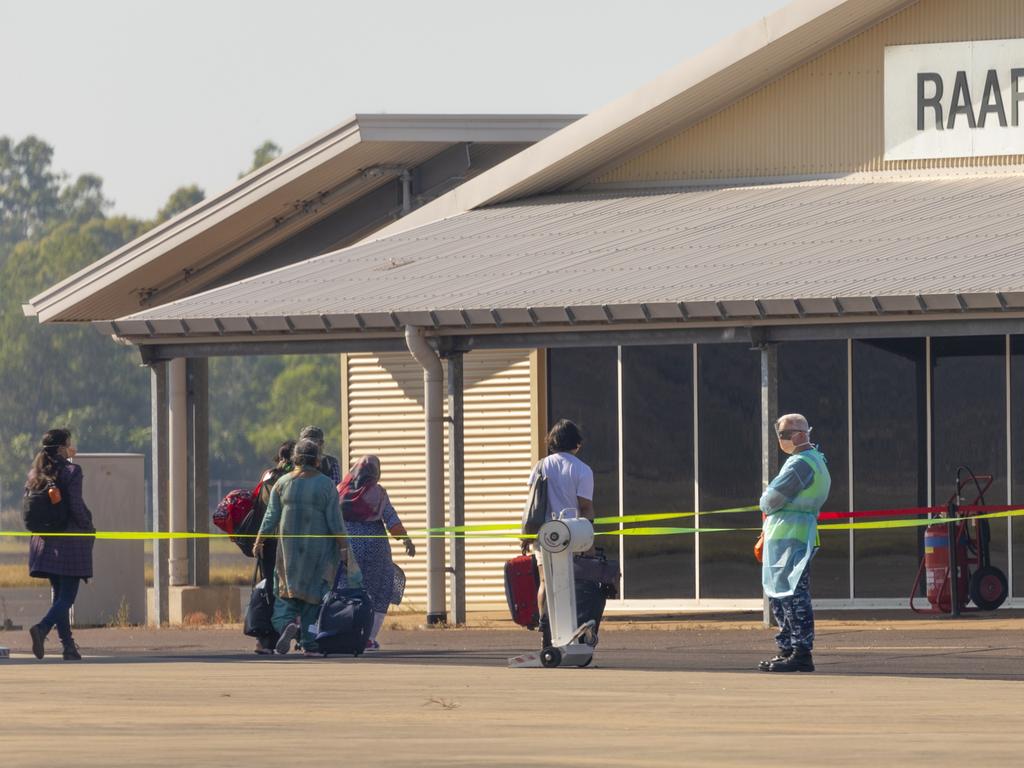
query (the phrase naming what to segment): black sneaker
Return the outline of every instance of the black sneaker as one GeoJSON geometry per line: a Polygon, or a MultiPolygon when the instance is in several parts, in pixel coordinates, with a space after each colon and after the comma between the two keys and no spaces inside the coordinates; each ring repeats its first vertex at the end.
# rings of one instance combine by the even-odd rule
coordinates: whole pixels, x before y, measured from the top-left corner
{"type": "Polygon", "coordinates": [[[38,659],[43,659],[45,650],[45,639],[46,635],[38,624],[30,627],[29,632],[31,640],[33,654],[38,659]]]}
{"type": "Polygon", "coordinates": [[[76,643],[73,640],[63,645],[63,660],[68,661],[79,661],[83,659],[76,643]]]}
{"type": "Polygon", "coordinates": [[[791,648],[787,650],[780,650],[779,654],[769,659],[762,660],[758,664],[758,669],[761,671],[768,671],[773,663],[784,661],[790,658],[793,652],[791,648]]]}
{"type": "Polygon", "coordinates": [[[795,651],[789,658],[774,662],[770,665],[767,671],[772,672],[814,672],[815,670],[811,653],[807,651],[795,651]]]}
{"type": "Polygon", "coordinates": [[[280,636],[277,641],[275,648],[277,653],[283,655],[288,653],[291,649],[292,643],[299,634],[300,629],[299,624],[294,622],[286,625],[283,629],[280,636]]]}

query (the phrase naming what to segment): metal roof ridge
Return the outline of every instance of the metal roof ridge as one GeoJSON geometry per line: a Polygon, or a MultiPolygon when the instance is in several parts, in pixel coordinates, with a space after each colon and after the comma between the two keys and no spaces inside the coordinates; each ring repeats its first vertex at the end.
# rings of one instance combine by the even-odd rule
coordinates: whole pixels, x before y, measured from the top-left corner
{"type": "Polygon", "coordinates": [[[191,232],[216,224],[216,217],[254,195],[271,192],[288,181],[285,177],[307,166],[321,164],[325,152],[334,157],[358,143],[366,141],[398,142],[410,141],[458,143],[470,137],[469,130],[475,126],[501,134],[503,128],[510,130],[504,139],[513,143],[531,134],[535,142],[538,136],[549,134],[552,128],[578,119],[579,115],[482,115],[402,114],[386,115],[356,114],[239,179],[225,190],[200,202],[34,296],[23,307],[24,314],[35,317],[70,292],[75,292],[155,250],[157,256],[170,239],[192,236],[191,232]],[[394,129],[412,131],[429,130],[434,136],[406,136],[394,133],[394,129]]]}
{"type": "MultiPolygon", "coordinates": [[[[666,109],[674,99],[724,73],[829,13],[848,6],[865,9],[859,16],[851,11],[852,18],[837,18],[831,35],[819,41],[814,50],[794,53],[767,80],[780,76],[811,56],[838,44],[919,0],[794,0],[789,4],[686,60],[622,97],[602,107],[438,199],[379,231],[367,241],[379,239],[453,216],[474,208],[506,201],[503,196],[515,196],[515,190],[546,171],[557,175],[552,169],[559,163],[588,152],[601,153],[599,144],[614,133],[624,131],[660,109],[666,109]]],[[[611,156],[594,165],[601,165],[622,154],[611,150],[611,156]]],[[[652,136],[665,126],[649,130],[652,136]]]]}

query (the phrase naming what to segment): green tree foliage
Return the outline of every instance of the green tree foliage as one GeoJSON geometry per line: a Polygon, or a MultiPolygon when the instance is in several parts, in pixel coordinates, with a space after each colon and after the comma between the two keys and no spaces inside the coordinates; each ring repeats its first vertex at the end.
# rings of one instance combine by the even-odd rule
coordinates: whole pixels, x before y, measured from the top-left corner
{"type": "MultiPolygon", "coordinates": [[[[12,503],[11,488],[20,486],[42,431],[55,426],[70,426],[84,451],[150,452],[150,375],[134,348],[118,345],[86,324],[41,324],[23,315],[22,303],[202,200],[204,191],[193,185],[176,189],[151,221],[108,215],[100,177],[86,174],[72,181],[52,169],[53,148],[33,136],[18,143],[0,136],[0,333],[4,340],[0,348],[0,477],[8,504],[12,503]]],[[[338,356],[213,358],[210,365],[210,477],[255,483],[261,468],[268,466],[281,441],[294,438],[304,424],[318,424],[326,430],[328,450],[337,454],[340,437],[340,376],[338,356]]],[[[280,148],[267,141],[254,151],[254,169],[280,155],[280,148]]]]}
{"type": "Polygon", "coordinates": [[[164,222],[204,200],[205,192],[195,184],[187,186],[180,187],[172,193],[165,204],[158,212],[154,224],[159,224],[164,222]]]}
{"type": "Polygon", "coordinates": [[[265,165],[279,157],[282,151],[280,147],[272,141],[267,140],[254,150],[252,164],[249,169],[239,174],[239,179],[265,165]]]}
{"type": "Polygon", "coordinates": [[[122,217],[109,219],[93,218],[83,223],[70,220],[52,226],[43,237],[21,241],[12,251],[0,274],[3,291],[0,300],[0,333],[5,340],[0,350],[0,468],[5,478],[15,479],[22,475],[42,432],[54,426],[68,426],[74,431],[80,444],[89,451],[143,451],[148,437],[148,374],[139,365],[136,351],[117,345],[87,325],[44,325],[23,316],[20,303],[141,234],[146,224],[122,217]]]}

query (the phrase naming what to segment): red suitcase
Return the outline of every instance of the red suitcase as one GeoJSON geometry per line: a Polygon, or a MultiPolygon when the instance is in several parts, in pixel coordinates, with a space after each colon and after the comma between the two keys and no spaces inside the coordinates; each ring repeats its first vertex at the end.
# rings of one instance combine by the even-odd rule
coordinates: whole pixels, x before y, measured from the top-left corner
{"type": "Polygon", "coordinates": [[[506,597],[513,621],[518,624],[532,630],[538,628],[540,619],[537,597],[539,578],[537,562],[533,555],[524,555],[513,558],[506,563],[504,573],[506,597]]]}

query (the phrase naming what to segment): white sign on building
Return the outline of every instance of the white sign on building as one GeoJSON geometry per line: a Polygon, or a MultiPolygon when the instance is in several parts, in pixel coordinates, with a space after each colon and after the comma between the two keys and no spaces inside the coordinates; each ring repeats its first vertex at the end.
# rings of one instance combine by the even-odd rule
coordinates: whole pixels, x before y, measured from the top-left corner
{"type": "Polygon", "coordinates": [[[885,161],[1024,154],[1024,39],[886,47],[884,61],[885,161]]]}

